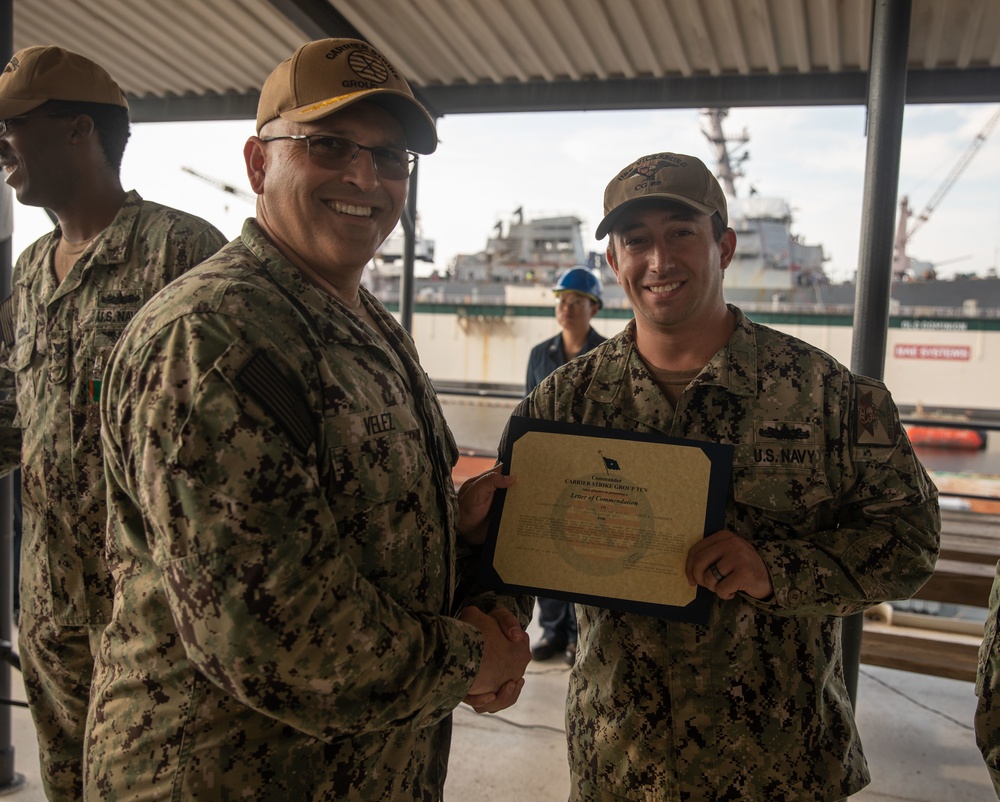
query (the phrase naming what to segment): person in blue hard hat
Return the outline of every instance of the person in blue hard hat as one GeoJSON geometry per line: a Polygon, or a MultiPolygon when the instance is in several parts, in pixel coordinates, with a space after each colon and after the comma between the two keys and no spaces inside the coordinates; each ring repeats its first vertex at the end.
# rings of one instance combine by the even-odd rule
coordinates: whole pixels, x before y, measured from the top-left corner
{"type": "MultiPolygon", "coordinates": [[[[556,318],[561,330],[559,334],[536,345],[531,351],[528,363],[526,381],[526,394],[530,393],[551,372],[575,357],[591,350],[606,339],[591,326],[591,321],[603,305],[601,280],[588,267],[576,266],[564,272],[553,288],[556,299],[556,318]]],[[[540,622],[544,636],[531,648],[532,659],[539,661],[548,660],[561,653],[569,665],[575,664],[577,629],[574,603],[559,600],[539,598],[540,622]]]]}

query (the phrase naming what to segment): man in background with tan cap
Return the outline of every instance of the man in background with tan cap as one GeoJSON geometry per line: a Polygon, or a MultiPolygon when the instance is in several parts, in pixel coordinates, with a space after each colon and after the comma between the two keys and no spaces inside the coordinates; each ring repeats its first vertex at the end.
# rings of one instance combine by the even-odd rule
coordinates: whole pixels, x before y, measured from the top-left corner
{"type": "Polygon", "coordinates": [[[267,801],[440,800],[450,741],[450,712],[465,698],[477,711],[497,711],[516,700],[530,656],[525,625],[531,601],[476,593],[464,571],[476,565],[460,558],[455,538],[482,525],[494,488],[510,482],[492,472],[469,481],[457,497],[450,477],[458,452],[410,337],[360,282],[366,264],[397,223],[404,205],[413,151],[430,154],[438,145],[433,122],[389,60],[364,41],[333,39],[308,43],[275,69],[262,88],[255,135],[243,147],[250,183],[258,197],[256,218],[247,221],[239,238],[156,297],[132,322],[109,368],[101,407],[112,513],[108,540],[117,586],[115,610],[98,659],[87,738],[87,799],[263,800],[267,801]]]}
{"type": "Polygon", "coordinates": [[[814,346],[750,321],[739,308],[725,303],[722,280],[735,252],[736,234],[728,225],[726,200],[716,179],[697,157],[659,152],[642,158],[622,170],[607,186],[597,239],[610,235],[607,257],[636,314],[624,331],[544,379],[513,414],[734,445],[735,456],[723,530],[705,537],[687,554],[686,581],[715,593],[706,626],[578,605],[580,649],[569,687],[567,725],[572,800],[592,802],[627,800],[840,800],[868,784],[869,776],[844,682],[840,644],[840,618],[886,600],[910,597],[932,574],[940,542],[937,492],[910,446],[889,393],[881,382],[855,375],[814,346]]]}
{"type": "Polygon", "coordinates": [[[0,470],[22,469],[23,535],[20,593],[19,648],[24,681],[39,740],[42,780],[50,800],[74,800],[82,797],[83,742],[94,652],[111,611],[112,585],[104,558],[107,507],[101,445],[99,406],[103,368],[126,323],[155,292],[224,245],[224,236],[202,219],[146,201],[121,187],[119,170],[129,131],[128,105],[121,89],[104,69],[88,59],[59,47],[30,47],[15,54],[0,75],[0,161],[7,182],[22,204],[48,208],[59,221],[53,231],[32,244],[18,259],[13,276],[13,294],[0,306],[0,456],[0,470]]]}

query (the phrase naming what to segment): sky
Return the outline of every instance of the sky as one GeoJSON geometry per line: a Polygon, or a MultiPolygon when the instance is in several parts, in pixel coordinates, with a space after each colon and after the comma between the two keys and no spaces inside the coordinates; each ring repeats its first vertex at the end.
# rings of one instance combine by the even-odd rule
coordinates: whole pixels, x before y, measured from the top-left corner
{"type": "MultiPolygon", "coordinates": [[[[436,154],[421,157],[418,188],[418,214],[424,237],[435,241],[437,268],[444,271],[456,254],[482,251],[497,221],[509,221],[519,206],[527,218],[570,214],[582,219],[585,250],[605,250],[592,234],[601,217],[604,187],[619,170],[640,156],[664,150],[695,155],[713,167],[714,152],[701,131],[704,121],[698,110],[686,110],[449,115],[438,122],[440,144],[436,154]]],[[[751,184],[760,195],[785,198],[794,212],[793,231],[807,244],[821,244],[828,259],[825,269],[834,281],[850,280],[857,265],[866,151],[864,107],[733,108],[723,123],[727,135],[749,134],[743,179],[737,181],[737,195],[748,195],[751,184]]],[[[186,167],[212,179],[249,191],[241,146],[253,131],[252,120],[211,123],[135,123],[123,162],[122,182],[148,199],[189,211],[211,221],[228,237],[237,237],[243,220],[253,214],[253,204],[184,171],[186,167]]],[[[985,275],[1000,260],[1000,133],[991,135],[910,242],[909,256],[935,263],[942,278],[958,272],[985,275]]],[[[913,105],[906,108],[898,195],[908,195],[913,213],[920,213],[999,107],[978,105],[913,105]]],[[[14,205],[14,255],[51,227],[43,210],[14,205]]],[[[431,267],[418,262],[418,273],[431,267]]]]}

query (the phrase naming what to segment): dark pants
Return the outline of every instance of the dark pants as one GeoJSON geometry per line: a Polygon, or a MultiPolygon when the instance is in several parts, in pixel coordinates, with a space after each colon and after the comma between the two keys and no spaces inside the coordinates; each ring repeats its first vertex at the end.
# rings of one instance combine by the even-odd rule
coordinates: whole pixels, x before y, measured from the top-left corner
{"type": "Polygon", "coordinates": [[[577,623],[574,604],[561,600],[538,598],[538,602],[540,610],[539,623],[543,630],[543,637],[553,644],[557,648],[565,648],[567,644],[577,643],[577,623]]]}

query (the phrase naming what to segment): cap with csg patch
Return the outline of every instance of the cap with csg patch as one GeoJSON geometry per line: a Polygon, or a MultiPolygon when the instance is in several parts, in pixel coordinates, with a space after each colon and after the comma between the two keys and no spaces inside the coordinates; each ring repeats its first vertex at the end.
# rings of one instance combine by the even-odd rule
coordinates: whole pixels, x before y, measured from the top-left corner
{"type": "Polygon", "coordinates": [[[385,56],[368,43],[353,39],[325,39],[310,42],[298,48],[292,56],[277,66],[264,83],[258,105],[257,132],[269,121],[279,117],[291,121],[306,122],[321,119],[361,100],[383,106],[398,120],[405,134],[407,148],[422,154],[432,153],[437,147],[436,129],[432,118],[414,96],[407,82],[385,56]]]}

